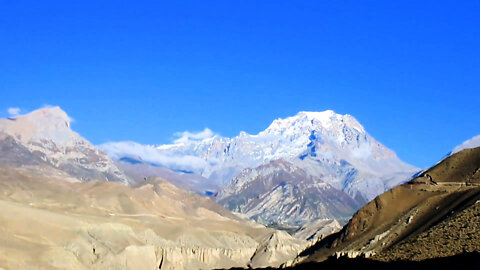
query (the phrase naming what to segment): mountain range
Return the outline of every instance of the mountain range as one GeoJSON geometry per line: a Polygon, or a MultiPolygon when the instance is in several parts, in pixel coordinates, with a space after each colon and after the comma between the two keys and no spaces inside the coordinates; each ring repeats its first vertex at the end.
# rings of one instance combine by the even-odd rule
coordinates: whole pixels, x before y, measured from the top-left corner
{"type": "Polygon", "coordinates": [[[350,258],[367,257],[372,261],[389,263],[401,260],[413,261],[470,254],[480,251],[477,220],[480,215],[480,136],[474,137],[455,148],[442,160],[430,169],[421,171],[399,160],[393,152],[373,139],[353,117],[332,112],[301,112],[295,116],[276,120],[265,130],[256,135],[243,133],[231,139],[216,135],[207,139],[179,140],[170,145],[146,146],[131,142],[107,143],[99,149],[70,128],[71,118],[58,107],[48,107],[28,114],[0,120],[0,232],[0,269],[196,269],[278,267],[292,265],[296,270],[322,266],[317,262],[350,258]]]}
{"type": "Polygon", "coordinates": [[[264,224],[280,224],[284,226],[299,226],[316,219],[333,218],[346,221],[358,208],[386,190],[409,180],[418,169],[401,161],[393,152],[375,140],[352,115],[341,115],[329,110],[322,112],[301,112],[294,116],[276,120],[262,132],[252,135],[242,132],[237,136],[232,138],[221,137],[217,135],[199,140],[182,140],[173,144],[152,146],[129,142],[113,142],[99,145],[115,161],[128,161],[133,165],[145,165],[169,169],[185,175],[199,175],[209,180],[212,185],[218,186],[218,191],[204,190],[198,185],[190,190],[200,192],[219,193],[216,199],[232,211],[238,211],[264,224]],[[277,213],[294,213],[290,219],[277,213]],[[272,205],[276,205],[276,210],[267,207],[272,205]],[[282,175],[283,180],[278,179],[277,175],[282,175]]]}

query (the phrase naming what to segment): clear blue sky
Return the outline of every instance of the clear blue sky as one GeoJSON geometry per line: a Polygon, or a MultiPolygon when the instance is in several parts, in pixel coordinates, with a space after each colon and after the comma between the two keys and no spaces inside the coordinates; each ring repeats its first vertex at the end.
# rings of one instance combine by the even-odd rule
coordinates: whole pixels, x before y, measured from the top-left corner
{"type": "Polygon", "coordinates": [[[169,143],[175,131],[197,131],[207,127],[225,136],[236,136],[241,130],[255,134],[266,128],[275,118],[290,116],[302,110],[320,111],[330,109],[355,116],[375,138],[396,152],[404,160],[416,166],[429,166],[458,144],[480,132],[480,1],[472,1],[164,1],[0,1],[0,116],[6,116],[8,107],[18,107],[27,112],[47,104],[60,106],[76,120],[72,127],[95,144],[111,141],[130,140],[150,144],[169,143]]]}

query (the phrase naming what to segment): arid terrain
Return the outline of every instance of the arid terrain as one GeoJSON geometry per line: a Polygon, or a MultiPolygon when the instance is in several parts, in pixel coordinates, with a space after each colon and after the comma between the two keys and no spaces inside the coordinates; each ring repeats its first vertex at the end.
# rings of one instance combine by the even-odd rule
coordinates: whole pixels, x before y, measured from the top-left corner
{"type": "Polygon", "coordinates": [[[240,219],[209,199],[181,190],[161,179],[148,179],[141,185],[130,187],[119,183],[94,181],[83,183],[70,183],[63,180],[32,175],[20,169],[1,167],[0,172],[0,208],[0,267],[4,269],[193,269],[255,265],[259,266],[278,265],[294,257],[305,243],[286,234],[240,219]]]}

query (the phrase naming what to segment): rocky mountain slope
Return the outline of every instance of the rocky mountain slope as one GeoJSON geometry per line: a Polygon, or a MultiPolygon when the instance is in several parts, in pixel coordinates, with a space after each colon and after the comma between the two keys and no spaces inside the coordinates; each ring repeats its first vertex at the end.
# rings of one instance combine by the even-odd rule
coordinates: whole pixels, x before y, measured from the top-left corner
{"type": "Polygon", "coordinates": [[[37,110],[25,115],[9,118],[0,119],[0,164],[30,167],[32,172],[40,173],[48,168],[49,172],[61,176],[65,176],[73,181],[85,181],[97,179],[127,183],[129,179],[114,163],[108,156],[69,128],[71,120],[66,113],[58,107],[50,107],[37,110]]]}
{"type": "MultiPolygon", "coordinates": [[[[345,199],[345,205],[339,206],[330,215],[325,216],[326,210],[320,210],[318,216],[334,218],[340,216],[344,217],[353,213],[359,205],[362,205],[384,191],[408,180],[418,169],[399,160],[396,155],[369,135],[356,119],[349,115],[341,115],[328,110],[323,112],[301,112],[292,117],[276,120],[265,130],[255,135],[251,135],[244,132],[233,138],[215,136],[201,140],[181,140],[174,144],[156,146],[144,146],[128,142],[109,143],[99,146],[115,160],[130,158],[147,162],[176,171],[186,172],[203,176],[221,187],[227,186],[219,198],[229,209],[243,211],[250,216],[259,216],[262,211],[265,225],[278,221],[278,215],[273,213],[267,218],[269,209],[258,209],[255,215],[251,206],[226,203],[226,196],[233,198],[245,193],[243,184],[237,186],[242,175],[248,175],[249,170],[259,171],[272,161],[283,160],[304,171],[306,178],[301,186],[312,185],[323,186],[335,193],[342,191],[350,197],[345,199]],[[338,215],[338,208],[343,208],[342,215],[338,215]]],[[[288,198],[288,191],[277,188],[274,194],[271,185],[258,188],[270,194],[260,194],[274,204],[273,195],[279,208],[287,209],[293,207],[288,198]],[[278,197],[278,193],[284,194],[278,197]]],[[[296,200],[300,204],[326,204],[322,197],[304,194],[311,202],[296,200]]],[[[316,218],[318,214],[308,214],[308,208],[298,210],[303,221],[308,222],[316,218]]],[[[257,186],[262,182],[255,178],[248,179],[257,186]]],[[[324,191],[325,199],[332,198],[334,194],[327,195],[324,191]]],[[[297,193],[297,198],[301,198],[303,194],[297,193]]],[[[264,176],[271,179],[274,175],[264,176]]]]}
{"type": "Polygon", "coordinates": [[[480,198],[480,147],[462,150],[446,158],[408,183],[397,187],[379,196],[359,210],[341,231],[326,238],[304,252],[297,260],[303,262],[324,260],[331,256],[346,256],[351,257],[364,256],[379,260],[413,259],[418,260],[434,257],[452,256],[464,252],[480,251],[480,247],[476,236],[478,227],[475,223],[476,215],[480,198]]]}
{"type": "Polygon", "coordinates": [[[232,180],[231,184],[224,188],[217,197],[217,201],[228,209],[245,214],[250,218],[261,223],[286,229],[299,227],[314,220],[324,220],[329,218],[342,219],[348,219],[361,205],[344,192],[333,187],[319,178],[309,175],[302,169],[284,160],[276,160],[252,169],[246,169],[232,180]]]}

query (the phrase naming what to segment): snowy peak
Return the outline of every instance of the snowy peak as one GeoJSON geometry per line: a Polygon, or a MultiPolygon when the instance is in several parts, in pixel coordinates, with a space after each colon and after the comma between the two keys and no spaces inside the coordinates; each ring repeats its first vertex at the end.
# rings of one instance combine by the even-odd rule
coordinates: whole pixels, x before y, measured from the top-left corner
{"type": "Polygon", "coordinates": [[[344,125],[357,130],[361,132],[365,133],[364,129],[356,119],[349,115],[344,115],[338,114],[331,110],[327,110],[322,112],[300,111],[297,115],[283,119],[281,118],[275,120],[264,132],[270,134],[283,134],[288,131],[295,131],[295,128],[306,127],[310,127],[310,129],[320,128],[321,129],[335,129],[339,126],[344,125]]]}
{"type": "Polygon", "coordinates": [[[259,133],[258,136],[279,136],[284,140],[293,142],[295,144],[299,144],[299,147],[304,147],[312,143],[319,143],[323,145],[331,144],[330,145],[342,148],[358,148],[363,144],[371,142],[370,136],[366,133],[362,125],[356,119],[349,115],[340,115],[331,110],[320,112],[309,112],[303,111],[294,116],[283,119],[277,119],[264,131],[259,133]]]}
{"type": "Polygon", "coordinates": [[[288,152],[294,156],[298,156],[344,160],[353,164],[362,165],[358,162],[366,162],[375,163],[382,160],[397,160],[395,153],[378,142],[366,132],[363,126],[352,116],[347,114],[345,115],[338,114],[331,110],[320,112],[309,112],[303,111],[294,116],[283,119],[277,119],[264,131],[254,137],[265,137],[282,142],[279,146],[280,152],[288,152]]]}

